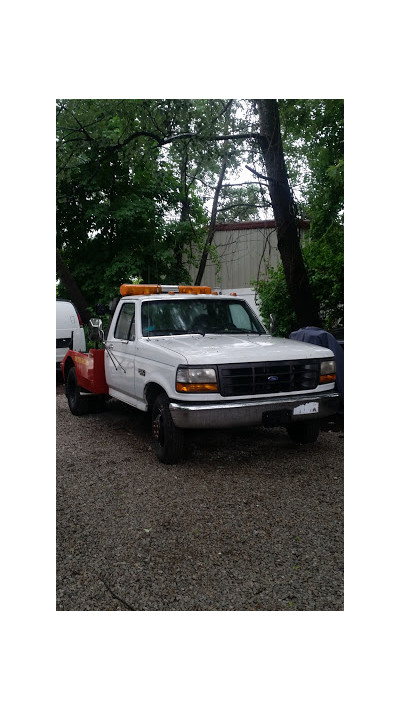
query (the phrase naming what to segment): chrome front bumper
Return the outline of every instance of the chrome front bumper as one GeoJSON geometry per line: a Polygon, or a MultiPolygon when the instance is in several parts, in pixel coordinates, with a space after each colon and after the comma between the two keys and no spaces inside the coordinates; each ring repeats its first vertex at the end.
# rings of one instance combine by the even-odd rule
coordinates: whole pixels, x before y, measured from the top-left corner
{"type": "Polygon", "coordinates": [[[335,391],[313,394],[274,397],[260,400],[247,400],[212,403],[206,403],[186,404],[174,402],[170,402],[170,412],[174,423],[178,428],[197,429],[227,428],[245,426],[258,426],[264,424],[272,426],[279,421],[281,414],[291,422],[314,419],[320,419],[333,415],[338,411],[340,402],[339,394],[335,391]]]}

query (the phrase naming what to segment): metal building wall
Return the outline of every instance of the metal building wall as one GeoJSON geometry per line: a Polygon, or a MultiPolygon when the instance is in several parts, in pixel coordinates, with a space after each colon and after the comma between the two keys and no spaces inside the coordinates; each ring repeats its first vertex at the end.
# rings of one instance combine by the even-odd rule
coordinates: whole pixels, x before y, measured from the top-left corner
{"type": "MultiPolygon", "coordinates": [[[[269,266],[276,266],[281,259],[277,247],[277,238],[275,228],[267,226],[238,229],[221,229],[226,225],[218,225],[213,242],[217,250],[221,269],[208,258],[202,281],[203,285],[217,286],[222,289],[234,287],[239,288],[251,286],[252,282],[259,278],[264,277],[269,266]]],[[[189,269],[193,282],[197,274],[197,268],[189,269]]]]}
{"type": "MultiPolygon", "coordinates": [[[[277,245],[277,236],[274,220],[259,221],[238,223],[223,223],[216,226],[213,244],[217,250],[220,268],[208,257],[206,266],[201,284],[224,289],[249,287],[255,281],[261,278],[265,278],[269,267],[276,267],[281,261],[277,245]]],[[[309,223],[303,220],[300,224],[301,234],[309,228],[309,223]]],[[[189,268],[193,283],[197,275],[197,266],[189,268]]]]}

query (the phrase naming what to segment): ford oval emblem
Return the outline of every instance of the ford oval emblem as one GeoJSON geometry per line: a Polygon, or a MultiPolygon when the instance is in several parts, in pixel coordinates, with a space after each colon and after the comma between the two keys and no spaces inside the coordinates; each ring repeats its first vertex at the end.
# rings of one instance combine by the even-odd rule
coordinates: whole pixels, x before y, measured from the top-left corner
{"type": "Polygon", "coordinates": [[[278,381],[278,377],[273,375],[268,377],[268,382],[274,382],[278,381]]]}

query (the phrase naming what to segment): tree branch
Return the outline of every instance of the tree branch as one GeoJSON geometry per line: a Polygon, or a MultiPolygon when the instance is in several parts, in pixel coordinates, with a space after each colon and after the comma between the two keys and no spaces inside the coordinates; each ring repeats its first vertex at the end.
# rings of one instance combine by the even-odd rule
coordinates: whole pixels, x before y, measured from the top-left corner
{"type": "Polygon", "coordinates": [[[226,135],[203,135],[196,133],[188,133],[178,134],[169,138],[163,140],[161,145],[165,145],[174,141],[179,140],[183,138],[195,138],[199,140],[209,141],[221,141],[238,139],[243,140],[251,138],[257,139],[261,138],[259,133],[249,132],[251,133],[242,133],[226,135]]]}
{"type": "Polygon", "coordinates": [[[234,184],[224,183],[222,187],[223,187],[223,189],[227,187],[236,187],[244,185],[255,185],[259,186],[259,182],[253,181],[245,181],[247,182],[243,182],[234,184]]]}
{"type": "Polygon", "coordinates": [[[71,110],[70,114],[71,113],[73,117],[80,127],[81,132],[86,136],[87,140],[92,141],[94,140],[87,131],[86,129],[73,112],[71,110]]]}
{"type": "MultiPolygon", "coordinates": [[[[232,209],[239,207],[253,207],[262,209],[265,206],[253,203],[235,203],[237,204],[232,204],[226,207],[218,209],[219,213],[231,210],[232,209]]],[[[266,202],[267,205],[271,206],[271,203],[266,202]]]]}
{"type": "Polygon", "coordinates": [[[268,177],[263,175],[247,165],[245,165],[246,170],[247,169],[261,179],[267,181],[274,181],[274,179],[268,177]]]}
{"type": "Polygon", "coordinates": [[[227,103],[223,105],[223,108],[220,113],[218,117],[219,118],[221,118],[230,108],[233,102],[233,99],[232,99],[227,102],[227,103]]]}
{"type": "Polygon", "coordinates": [[[156,133],[148,131],[138,131],[129,135],[123,142],[119,142],[110,147],[109,152],[113,152],[125,146],[137,137],[149,137],[154,139],[160,147],[167,145],[172,142],[186,138],[195,138],[202,141],[210,141],[241,140],[252,138],[256,139],[260,138],[260,134],[252,132],[250,133],[242,133],[227,135],[202,135],[198,133],[187,132],[175,135],[168,138],[164,138],[156,133]]]}

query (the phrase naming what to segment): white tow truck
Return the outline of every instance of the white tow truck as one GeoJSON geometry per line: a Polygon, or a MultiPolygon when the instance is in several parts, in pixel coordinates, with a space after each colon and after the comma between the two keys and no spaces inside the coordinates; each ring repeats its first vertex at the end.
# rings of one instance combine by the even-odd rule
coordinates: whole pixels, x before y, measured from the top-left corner
{"type": "Polygon", "coordinates": [[[161,461],[170,464],[179,461],[184,452],[185,429],[231,428],[238,426],[285,426],[290,437],[299,443],[312,443],[318,438],[321,419],[336,413],[339,407],[339,396],[335,388],[335,362],[332,350],[302,342],[270,336],[247,302],[234,295],[220,295],[207,287],[144,285],[125,285],[120,286],[121,295],[105,338],[100,319],[91,319],[89,337],[98,343],[87,353],[70,350],[63,359],[62,368],[66,395],[72,415],[81,415],[101,406],[109,395],[151,415],[153,440],[156,454],[161,461]]]}

